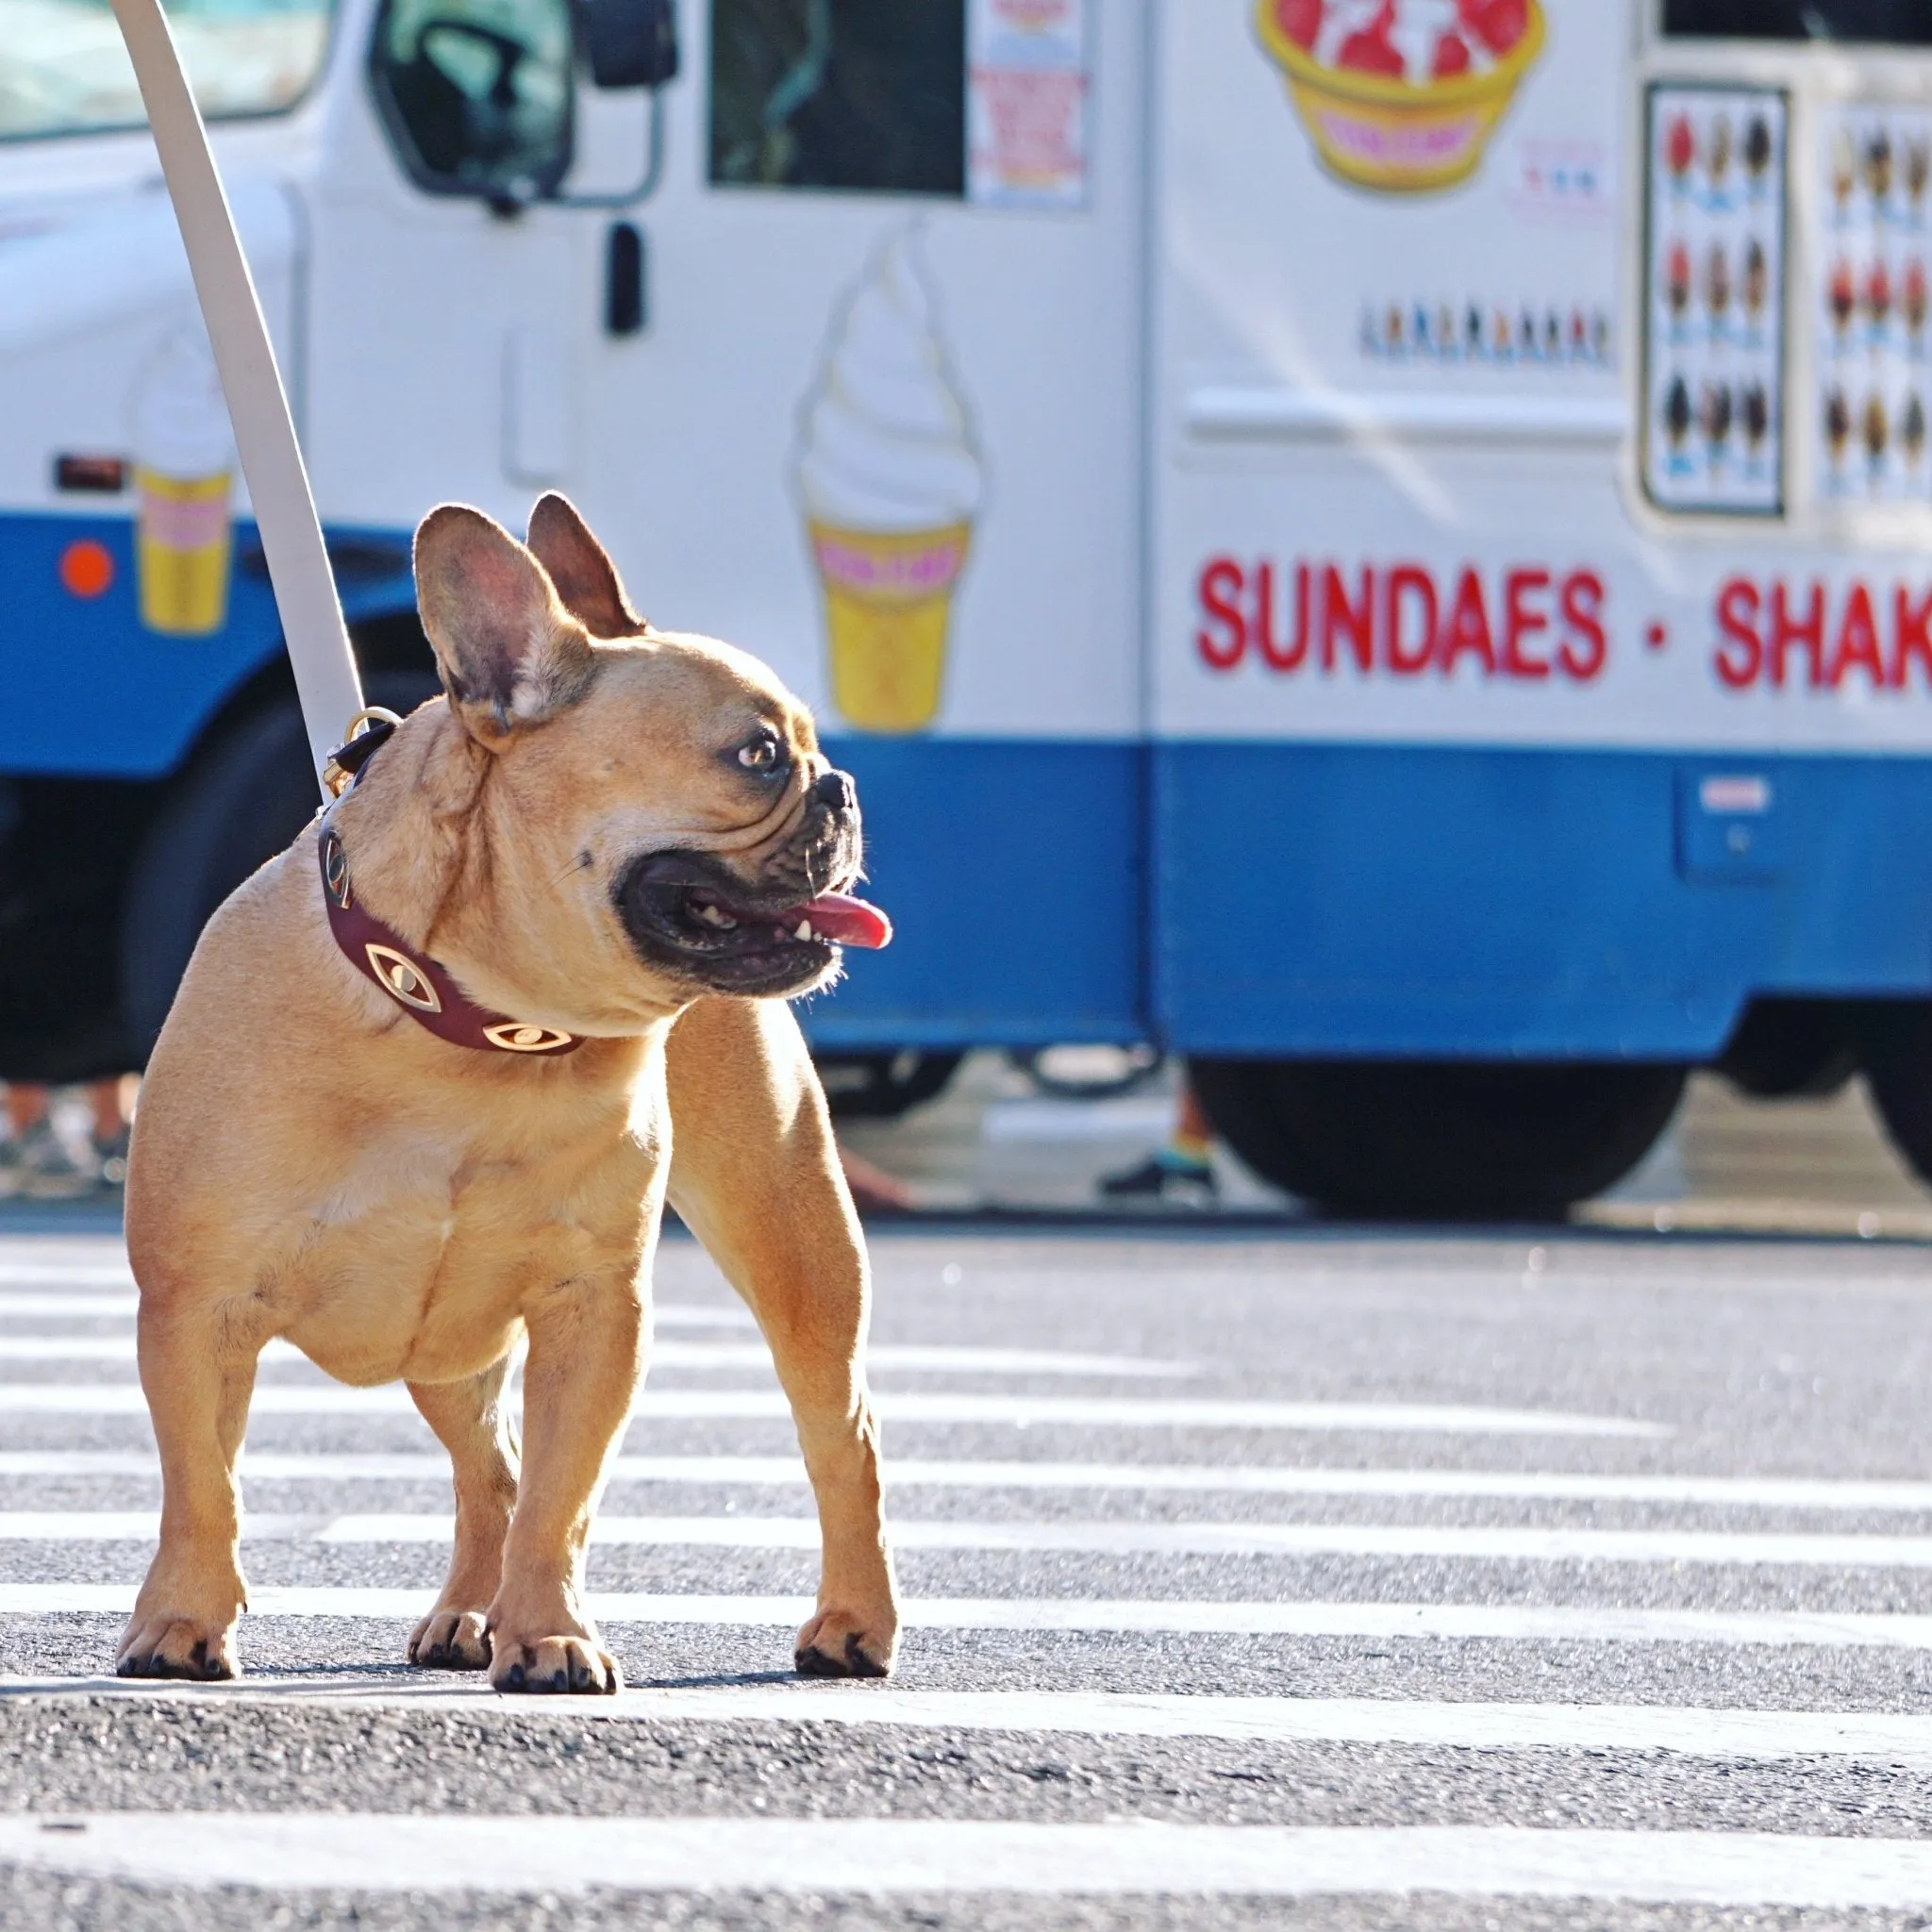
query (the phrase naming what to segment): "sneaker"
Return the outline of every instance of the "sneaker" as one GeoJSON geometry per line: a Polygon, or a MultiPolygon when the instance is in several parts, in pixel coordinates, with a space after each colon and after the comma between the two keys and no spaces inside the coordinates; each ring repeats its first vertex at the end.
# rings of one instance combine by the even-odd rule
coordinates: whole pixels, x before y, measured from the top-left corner
{"type": "Polygon", "coordinates": [[[118,1191],[125,1186],[131,1130],[125,1124],[111,1139],[104,1141],[96,1137],[92,1142],[99,1184],[118,1191]]]}
{"type": "Polygon", "coordinates": [[[6,1144],[15,1180],[12,1191],[32,1199],[67,1199],[88,1192],[95,1183],[95,1172],[79,1162],[55,1130],[50,1120],[44,1118],[6,1144]]]}
{"type": "Polygon", "coordinates": [[[1108,1200],[1208,1208],[1218,1199],[1218,1181],[1210,1163],[1197,1162],[1163,1150],[1135,1168],[1101,1179],[1100,1193],[1108,1200]]]}

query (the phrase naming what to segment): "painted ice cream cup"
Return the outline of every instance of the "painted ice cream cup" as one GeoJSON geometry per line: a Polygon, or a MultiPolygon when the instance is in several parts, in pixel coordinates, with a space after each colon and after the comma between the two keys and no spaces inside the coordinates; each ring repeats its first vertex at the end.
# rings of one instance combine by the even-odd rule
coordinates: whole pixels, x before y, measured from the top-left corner
{"type": "Polygon", "coordinates": [[[1256,27],[1262,45],[1282,71],[1292,101],[1324,163],[1339,176],[1358,186],[1390,192],[1419,192],[1450,187],[1471,175],[1544,40],[1542,0],[1257,0],[1256,27]]]}

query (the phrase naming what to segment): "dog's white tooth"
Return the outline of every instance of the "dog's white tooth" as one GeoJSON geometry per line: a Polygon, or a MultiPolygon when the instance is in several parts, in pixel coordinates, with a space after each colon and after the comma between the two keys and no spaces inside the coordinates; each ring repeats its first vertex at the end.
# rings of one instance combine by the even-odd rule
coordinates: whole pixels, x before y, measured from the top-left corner
{"type": "Polygon", "coordinates": [[[802,920],[792,936],[796,941],[808,941],[814,937],[809,920],[802,920]]]}

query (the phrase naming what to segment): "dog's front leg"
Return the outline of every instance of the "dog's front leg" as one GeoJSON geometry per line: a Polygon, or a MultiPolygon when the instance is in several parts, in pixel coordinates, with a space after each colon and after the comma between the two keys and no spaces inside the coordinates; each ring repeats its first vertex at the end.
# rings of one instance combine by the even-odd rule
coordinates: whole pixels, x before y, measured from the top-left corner
{"type": "Polygon", "coordinates": [[[508,1355],[475,1376],[452,1384],[408,1384],[411,1398],[452,1457],[456,1511],[454,1547],[449,1575],[434,1607],[417,1625],[408,1643],[407,1659],[417,1666],[458,1670],[485,1670],[491,1659],[486,1626],[489,1607],[500,1587],[505,1540],[518,1491],[517,1447],[503,1397],[510,1367],[508,1355]]]}
{"type": "Polygon", "coordinates": [[[138,1321],[139,1373],[153,1419],[164,1482],[159,1545],[119,1647],[116,1669],[120,1676],[230,1679],[241,1672],[234,1635],[247,1597],[239,1559],[240,1507],[236,1469],[244,1433],[261,1340],[239,1331],[219,1302],[204,1301],[182,1307],[143,1295],[138,1321]]]}
{"type": "Polygon", "coordinates": [[[617,1691],[623,1679],[614,1660],[604,1649],[582,1598],[585,1548],[594,1503],[611,1450],[625,1425],[643,1366],[646,1318],[636,1282],[621,1269],[608,1274],[579,1276],[532,1298],[524,1307],[530,1346],[524,1377],[524,1462],[521,1487],[505,1544],[500,1586],[489,1614],[491,1684],[500,1691],[617,1691]]]}
{"type": "Polygon", "coordinates": [[[876,1426],[864,1374],[870,1276],[861,1234],[841,1173],[822,1088],[791,1008],[773,1003],[708,999],[694,1004],[673,1027],[667,1059],[674,1136],[670,1199],[759,1320],[789,1402],[819,1509],[823,1544],[822,1579],[815,1613],[799,1634],[794,1661],[805,1674],[883,1676],[893,1668],[898,1630],[896,1589],[884,1524],[876,1426]]]}

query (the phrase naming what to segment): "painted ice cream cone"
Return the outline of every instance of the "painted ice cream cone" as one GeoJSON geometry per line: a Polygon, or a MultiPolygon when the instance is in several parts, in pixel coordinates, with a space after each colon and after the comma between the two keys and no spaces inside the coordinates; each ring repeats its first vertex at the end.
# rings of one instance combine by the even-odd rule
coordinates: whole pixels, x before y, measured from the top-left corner
{"type": "Polygon", "coordinates": [[[212,354],[204,336],[186,329],[169,337],[144,373],[134,408],[136,511],[135,565],[141,591],[141,621],[150,629],[176,637],[204,637],[227,622],[229,564],[234,534],[227,503],[234,484],[234,443],[212,354]]]}
{"type": "Polygon", "coordinates": [[[938,325],[937,308],[919,252],[917,225],[892,235],[842,305],[802,420],[794,475],[824,598],[834,704],[850,724],[880,733],[912,732],[930,724],[940,708],[954,594],[966,559],[983,489],[983,467],[938,325]]]}

